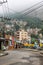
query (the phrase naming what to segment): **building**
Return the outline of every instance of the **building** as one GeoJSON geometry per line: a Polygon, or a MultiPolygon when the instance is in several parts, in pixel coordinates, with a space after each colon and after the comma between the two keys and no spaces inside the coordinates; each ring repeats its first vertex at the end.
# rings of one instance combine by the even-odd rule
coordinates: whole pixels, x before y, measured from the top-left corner
{"type": "Polygon", "coordinates": [[[2,44],[6,43],[5,42],[5,38],[0,37],[0,50],[2,50],[2,44]]]}
{"type": "Polygon", "coordinates": [[[30,28],[28,29],[27,30],[27,31],[30,35],[33,34],[37,35],[38,33],[41,29],[35,28],[30,28]]]}
{"type": "Polygon", "coordinates": [[[10,49],[14,49],[14,36],[10,35],[5,35],[5,40],[6,38],[5,43],[6,41],[5,45],[9,48],[8,49],[12,50],[10,49]]]}
{"type": "Polygon", "coordinates": [[[28,35],[27,31],[23,30],[20,30],[16,32],[16,39],[21,41],[24,40],[28,40],[28,35]]]}

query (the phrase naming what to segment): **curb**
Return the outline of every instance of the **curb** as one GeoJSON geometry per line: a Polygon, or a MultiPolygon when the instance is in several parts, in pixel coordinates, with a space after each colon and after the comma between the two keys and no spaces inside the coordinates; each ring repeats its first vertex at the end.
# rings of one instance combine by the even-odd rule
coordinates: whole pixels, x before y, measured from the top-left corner
{"type": "Polygon", "coordinates": [[[1,52],[0,57],[8,55],[8,53],[2,53],[1,52]]]}
{"type": "Polygon", "coordinates": [[[40,55],[43,56],[43,51],[40,51],[40,55]]]}
{"type": "Polygon", "coordinates": [[[36,49],[25,49],[23,50],[29,51],[38,52],[38,50],[36,49]]]}

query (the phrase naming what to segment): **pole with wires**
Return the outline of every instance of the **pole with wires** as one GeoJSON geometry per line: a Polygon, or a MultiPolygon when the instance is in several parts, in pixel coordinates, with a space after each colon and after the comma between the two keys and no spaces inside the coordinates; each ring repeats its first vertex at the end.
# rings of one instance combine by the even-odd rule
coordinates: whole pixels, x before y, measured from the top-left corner
{"type": "MultiPolygon", "coordinates": [[[[2,0],[4,1],[0,1],[0,5],[2,6],[3,12],[3,16],[2,17],[3,21],[2,22],[4,21],[4,11],[3,4],[7,2],[7,0],[6,1],[2,0]]],[[[2,35],[4,39],[5,36],[5,25],[3,25],[2,28],[2,35]]]]}
{"type": "Polygon", "coordinates": [[[1,5],[7,2],[7,0],[6,1],[2,0],[4,1],[0,1],[0,3],[1,5]]]}

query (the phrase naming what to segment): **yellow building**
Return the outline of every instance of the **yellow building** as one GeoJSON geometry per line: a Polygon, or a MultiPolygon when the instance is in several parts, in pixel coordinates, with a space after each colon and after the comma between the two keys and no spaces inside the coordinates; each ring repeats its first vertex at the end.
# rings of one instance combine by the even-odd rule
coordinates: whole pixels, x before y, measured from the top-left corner
{"type": "Polygon", "coordinates": [[[16,39],[21,41],[22,40],[28,40],[28,32],[24,30],[20,30],[16,32],[16,39]]]}

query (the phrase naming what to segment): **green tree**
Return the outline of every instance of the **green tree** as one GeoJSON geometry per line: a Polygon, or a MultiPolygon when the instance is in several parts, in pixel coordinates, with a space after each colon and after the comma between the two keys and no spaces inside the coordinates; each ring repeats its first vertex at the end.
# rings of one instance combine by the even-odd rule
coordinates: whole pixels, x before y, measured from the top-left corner
{"type": "Polygon", "coordinates": [[[31,37],[37,39],[38,39],[38,35],[32,34],[31,33],[31,37]]]}

